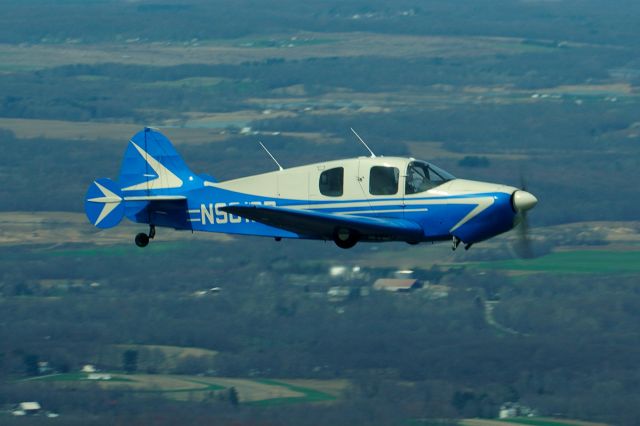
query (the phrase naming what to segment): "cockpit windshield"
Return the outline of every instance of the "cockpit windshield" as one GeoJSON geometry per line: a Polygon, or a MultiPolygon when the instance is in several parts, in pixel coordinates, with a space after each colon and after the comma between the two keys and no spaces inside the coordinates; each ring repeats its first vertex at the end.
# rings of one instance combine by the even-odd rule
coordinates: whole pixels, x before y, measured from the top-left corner
{"type": "Polygon", "coordinates": [[[455,177],[449,173],[429,163],[418,161],[414,161],[408,165],[406,178],[405,189],[405,194],[413,194],[423,192],[449,181],[455,179],[455,177]]]}

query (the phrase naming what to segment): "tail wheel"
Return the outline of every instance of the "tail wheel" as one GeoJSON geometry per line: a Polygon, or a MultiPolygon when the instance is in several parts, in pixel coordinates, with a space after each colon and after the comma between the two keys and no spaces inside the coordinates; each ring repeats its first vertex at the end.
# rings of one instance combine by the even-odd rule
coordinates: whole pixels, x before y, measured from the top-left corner
{"type": "Polygon", "coordinates": [[[135,244],[139,247],[146,247],[149,243],[149,236],[144,233],[140,233],[136,235],[135,240],[135,244]]]}
{"type": "Polygon", "coordinates": [[[135,240],[135,244],[139,247],[146,247],[149,243],[150,239],[152,239],[155,237],[156,231],[155,225],[151,224],[150,227],[149,234],[140,233],[136,235],[135,240]]]}
{"type": "Polygon", "coordinates": [[[353,230],[346,228],[336,228],[333,235],[333,238],[336,245],[341,248],[346,249],[352,248],[359,240],[359,236],[357,232],[353,230]]]}

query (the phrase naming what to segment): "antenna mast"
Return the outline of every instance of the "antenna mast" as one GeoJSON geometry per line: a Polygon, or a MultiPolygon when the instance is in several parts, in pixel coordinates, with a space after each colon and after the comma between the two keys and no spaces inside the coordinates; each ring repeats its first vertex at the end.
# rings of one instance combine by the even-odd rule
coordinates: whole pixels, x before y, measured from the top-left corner
{"type": "Polygon", "coordinates": [[[352,127],[351,130],[357,138],[365,147],[371,154],[371,158],[376,158],[376,156],[374,153],[365,142],[352,127]]]}
{"type": "Polygon", "coordinates": [[[259,141],[260,146],[263,148],[270,157],[276,164],[278,166],[279,170],[284,170],[282,166],[280,164],[261,141],[259,141]]]}

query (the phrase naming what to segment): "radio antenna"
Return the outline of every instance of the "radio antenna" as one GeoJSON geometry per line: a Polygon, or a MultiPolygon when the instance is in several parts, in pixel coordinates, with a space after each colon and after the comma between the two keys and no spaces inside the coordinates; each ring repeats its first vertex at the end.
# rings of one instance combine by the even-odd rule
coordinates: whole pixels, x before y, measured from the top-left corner
{"type": "Polygon", "coordinates": [[[260,146],[263,148],[270,157],[276,164],[278,166],[279,170],[284,170],[282,166],[280,164],[261,141],[259,141],[260,146]]]}
{"type": "Polygon", "coordinates": [[[365,147],[371,154],[371,158],[376,158],[376,156],[374,153],[365,142],[352,127],[351,130],[357,138],[365,147]]]}

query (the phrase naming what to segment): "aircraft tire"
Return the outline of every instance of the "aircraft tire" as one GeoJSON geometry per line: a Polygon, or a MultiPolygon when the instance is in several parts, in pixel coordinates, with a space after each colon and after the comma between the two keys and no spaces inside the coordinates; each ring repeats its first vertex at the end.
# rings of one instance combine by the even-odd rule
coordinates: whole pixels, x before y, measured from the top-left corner
{"type": "Polygon", "coordinates": [[[335,244],[339,247],[343,249],[348,249],[353,247],[359,240],[359,235],[355,231],[345,228],[336,228],[334,232],[333,237],[335,244]]]}
{"type": "Polygon", "coordinates": [[[149,238],[148,234],[140,233],[136,235],[135,240],[135,244],[139,247],[146,247],[149,243],[149,238]]]}

